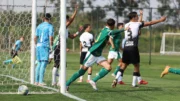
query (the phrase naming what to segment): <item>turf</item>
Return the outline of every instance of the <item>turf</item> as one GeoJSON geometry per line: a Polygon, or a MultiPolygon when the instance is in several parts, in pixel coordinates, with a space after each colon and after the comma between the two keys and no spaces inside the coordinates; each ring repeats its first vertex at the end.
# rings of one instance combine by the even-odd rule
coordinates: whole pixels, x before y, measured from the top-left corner
{"type": "MultiPolygon", "coordinates": [[[[111,75],[114,69],[106,76],[102,79],[97,82],[98,91],[94,91],[88,83],[86,83],[87,73],[85,74],[84,81],[83,83],[80,83],[74,82],[70,87],[69,93],[73,94],[81,98],[85,99],[89,101],[120,101],[118,100],[125,101],[178,101],[180,98],[179,94],[180,90],[180,84],[179,75],[169,74],[164,77],[165,78],[160,78],[160,74],[163,69],[164,69],[165,65],[170,65],[173,67],[179,67],[180,59],[179,61],[179,56],[173,56],[167,55],[169,56],[159,55],[152,55],[152,63],[151,65],[147,64],[149,63],[149,59],[148,55],[144,54],[141,54],[141,65],[140,63],[141,73],[142,77],[150,83],[147,85],[142,86],[141,84],[139,88],[132,88],[131,85],[132,80],[133,66],[131,65],[128,67],[124,74],[124,76],[123,81],[127,84],[125,85],[119,85],[118,84],[116,88],[111,88],[111,85],[113,78],[111,75]]],[[[34,94],[26,96],[18,95],[0,95],[0,101],[51,101],[49,100],[58,101],[71,101],[72,99],[66,97],[60,94],[56,93],[54,94],[42,95],[38,94],[34,94]]],[[[76,71],[79,69],[79,54],[73,53],[68,53],[67,58],[67,79],[76,71]]],[[[53,62],[47,67],[46,71],[45,82],[49,84],[50,86],[51,78],[51,70],[53,66],[53,62]]],[[[101,68],[100,66],[94,65],[93,68],[93,72],[92,77],[95,77],[95,75],[101,68]]],[[[6,71],[0,73],[9,73],[7,68],[11,68],[9,64],[8,66],[4,67],[1,66],[1,71],[6,71]]],[[[21,65],[22,67],[17,67],[20,68],[18,71],[19,72],[22,70],[23,65],[28,67],[29,63],[25,63],[29,61],[26,61],[22,64],[21,65]]],[[[7,90],[9,86],[7,85],[3,87],[0,86],[0,91],[1,91],[6,88],[6,90],[7,90]]],[[[114,61],[112,67],[115,68],[118,61],[114,61]]],[[[2,78],[1,77],[1,81],[5,82],[9,79],[2,78]]],[[[36,88],[30,87],[30,90],[35,90],[39,88],[36,88]]],[[[16,89],[16,85],[11,87],[10,89],[16,89]]],[[[29,80],[28,77],[29,73],[27,73],[27,77],[24,79],[29,80]]],[[[11,74],[13,71],[15,68],[11,70],[11,74]]],[[[27,72],[29,72],[28,69],[27,72]]],[[[16,74],[18,77],[17,73],[16,74]]]]}

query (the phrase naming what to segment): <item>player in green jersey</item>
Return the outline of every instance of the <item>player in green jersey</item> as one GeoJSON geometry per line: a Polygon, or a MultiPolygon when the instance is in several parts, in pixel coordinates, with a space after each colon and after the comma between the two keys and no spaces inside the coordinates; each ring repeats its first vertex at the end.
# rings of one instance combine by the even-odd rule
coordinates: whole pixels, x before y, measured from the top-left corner
{"type": "MultiPolygon", "coordinates": [[[[120,49],[122,49],[120,45],[120,44],[122,41],[122,37],[123,31],[122,33],[118,33],[113,36],[113,39],[114,47],[113,49],[111,45],[110,48],[108,56],[108,61],[111,65],[112,64],[114,59],[117,59],[119,63],[118,64],[115,70],[112,75],[112,76],[116,77],[115,76],[119,70],[122,64],[122,56],[120,52],[120,49]]],[[[118,23],[117,26],[118,29],[123,29],[124,25],[123,23],[118,23]]],[[[124,84],[124,82],[122,81],[118,81],[119,84],[124,84]]]]}
{"type": "MultiPolygon", "coordinates": [[[[81,76],[87,71],[88,67],[90,67],[95,63],[96,63],[103,67],[100,71],[96,77],[89,81],[89,82],[95,91],[96,89],[97,91],[96,83],[98,80],[102,78],[110,72],[112,67],[111,66],[107,61],[102,55],[103,48],[107,45],[106,44],[109,40],[109,38],[113,36],[112,30],[114,29],[115,24],[115,20],[113,19],[108,19],[106,23],[106,26],[102,29],[95,42],[88,52],[87,51],[86,57],[83,62],[83,67],[77,71],[77,72],[73,74],[71,78],[66,82],[67,89],[67,91],[71,83],[81,76]]],[[[125,30],[123,28],[122,30],[117,30],[113,32],[115,33],[119,33],[125,30]]]]}

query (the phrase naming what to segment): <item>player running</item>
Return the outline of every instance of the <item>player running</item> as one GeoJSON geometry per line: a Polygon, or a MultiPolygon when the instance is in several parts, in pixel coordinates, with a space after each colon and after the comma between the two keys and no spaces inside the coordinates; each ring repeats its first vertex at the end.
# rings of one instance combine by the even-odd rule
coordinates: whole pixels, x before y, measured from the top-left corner
{"type": "MultiPolygon", "coordinates": [[[[83,62],[88,51],[92,45],[94,41],[94,37],[93,36],[90,32],[91,31],[91,27],[90,24],[86,24],[83,26],[84,32],[80,37],[80,48],[81,52],[80,61],[80,68],[82,68],[83,64],[83,62]]],[[[88,74],[87,83],[91,80],[92,68],[93,67],[89,67],[88,70],[88,74]]],[[[80,76],[80,78],[78,82],[83,82],[83,76],[80,76]]]]}
{"type": "Polygon", "coordinates": [[[44,16],[43,20],[44,22],[39,25],[38,26],[36,30],[36,34],[34,40],[36,44],[36,56],[38,63],[36,67],[35,74],[36,74],[35,77],[35,85],[37,85],[42,86],[47,85],[43,82],[44,78],[45,69],[48,63],[49,55],[49,51],[52,51],[53,40],[54,30],[53,26],[50,23],[51,15],[48,13],[47,12],[44,16]]]}
{"type": "MultiPolygon", "coordinates": [[[[11,53],[11,55],[12,59],[7,60],[3,61],[3,64],[8,64],[13,62],[13,57],[14,59],[17,55],[18,57],[18,51],[22,51],[21,47],[24,40],[24,37],[22,37],[24,36],[20,37],[20,39],[16,41],[12,48],[11,53]]],[[[15,65],[11,66],[14,67],[14,66],[15,65]]]]}
{"type": "Polygon", "coordinates": [[[133,78],[132,83],[132,87],[137,87],[137,85],[136,83],[138,79],[138,84],[146,84],[149,82],[142,80],[139,69],[140,67],[139,65],[140,61],[140,57],[138,47],[139,32],[140,28],[156,24],[162,22],[166,20],[166,17],[161,17],[160,19],[151,21],[149,22],[138,22],[138,17],[137,12],[131,12],[129,15],[130,22],[125,25],[125,29],[127,27],[129,27],[129,30],[125,31],[125,38],[126,40],[123,52],[123,59],[122,57],[123,64],[121,68],[118,72],[116,76],[116,78],[117,79],[113,80],[112,87],[116,87],[117,82],[120,75],[123,75],[123,73],[126,68],[129,64],[133,64],[134,66],[133,78]]]}
{"type": "MultiPolygon", "coordinates": [[[[114,47],[113,49],[111,45],[110,48],[108,56],[108,60],[109,64],[112,64],[114,59],[117,59],[119,63],[118,64],[113,74],[111,75],[114,76],[115,76],[119,70],[122,64],[122,56],[120,52],[120,45],[122,38],[122,34],[124,32],[119,33],[113,36],[113,39],[114,47]]],[[[122,23],[118,23],[117,26],[118,29],[120,30],[124,28],[124,24],[122,23]]],[[[119,84],[124,84],[124,82],[122,81],[118,81],[119,84]]]]}
{"type": "MultiPolygon", "coordinates": [[[[83,62],[83,67],[77,71],[77,72],[73,74],[71,78],[66,82],[67,90],[69,89],[70,84],[76,80],[78,78],[83,75],[87,71],[88,67],[90,67],[95,63],[96,63],[101,66],[103,67],[100,71],[96,77],[89,81],[89,82],[95,91],[96,89],[97,91],[96,83],[98,80],[102,78],[106,75],[111,71],[111,66],[107,61],[102,55],[103,48],[107,45],[106,44],[110,38],[108,37],[112,37],[113,34],[112,30],[114,29],[115,24],[115,20],[113,19],[108,19],[106,23],[106,26],[102,29],[95,42],[87,53],[85,58],[83,62]]],[[[116,30],[114,33],[119,33],[124,31],[123,29],[121,30],[116,30]]],[[[112,42],[111,45],[113,45],[112,42]]]]}
{"type": "MultiPolygon", "coordinates": [[[[53,44],[55,45],[54,48],[54,66],[52,70],[52,86],[53,86],[57,85],[56,77],[60,63],[60,39],[59,35],[57,35],[57,38],[54,38],[58,40],[53,44]]],[[[71,19],[67,14],[66,19],[66,38],[68,38],[73,39],[77,37],[79,33],[82,29],[80,26],[79,30],[80,31],[78,31],[74,34],[70,34],[70,31],[69,33],[68,28],[71,24],[73,22],[78,10],[78,5],[77,7],[76,5],[75,10],[72,16],[71,15],[71,19]]],[[[59,79],[58,85],[61,85],[60,84],[60,76],[59,79]]],[[[68,52],[68,49],[67,50],[68,52]]]]}

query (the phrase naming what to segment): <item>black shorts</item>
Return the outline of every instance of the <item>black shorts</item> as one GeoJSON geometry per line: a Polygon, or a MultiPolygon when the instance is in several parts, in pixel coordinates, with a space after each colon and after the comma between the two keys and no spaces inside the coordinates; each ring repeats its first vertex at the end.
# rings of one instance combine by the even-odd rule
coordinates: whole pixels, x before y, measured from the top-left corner
{"type": "Polygon", "coordinates": [[[13,58],[18,55],[18,52],[14,50],[11,50],[11,54],[12,58],[13,58]]]}
{"type": "Polygon", "coordinates": [[[87,53],[88,52],[81,52],[80,61],[81,66],[82,65],[87,53]]]}
{"type": "Polygon", "coordinates": [[[54,51],[54,67],[57,67],[58,69],[60,62],[60,45],[56,45],[58,46],[55,46],[54,51]]]}
{"type": "Polygon", "coordinates": [[[123,55],[122,59],[123,63],[130,64],[139,64],[140,62],[140,57],[138,47],[126,47],[126,49],[125,47],[123,51],[123,55]]]}

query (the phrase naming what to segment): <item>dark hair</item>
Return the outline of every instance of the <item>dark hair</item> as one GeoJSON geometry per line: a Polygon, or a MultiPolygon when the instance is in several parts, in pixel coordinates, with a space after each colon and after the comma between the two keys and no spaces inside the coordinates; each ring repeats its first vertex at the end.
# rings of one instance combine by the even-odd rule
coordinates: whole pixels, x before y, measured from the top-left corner
{"type": "Polygon", "coordinates": [[[51,16],[51,14],[50,13],[46,13],[44,16],[44,17],[46,20],[50,20],[51,16]]]}
{"type": "Polygon", "coordinates": [[[125,24],[123,23],[118,23],[117,25],[117,29],[119,26],[123,26],[125,24]]]}
{"type": "Polygon", "coordinates": [[[91,25],[90,24],[86,24],[83,26],[83,30],[85,30],[87,28],[89,28],[87,27],[91,25]]]}
{"type": "Polygon", "coordinates": [[[66,15],[66,19],[69,19],[69,15],[66,15]]]}
{"type": "Polygon", "coordinates": [[[107,20],[107,25],[110,26],[114,26],[115,24],[115,20],[111,18],[107,20]]]}
{"type": "Polygon", "coordinates": [[[135,18],[137,16],[137,12],[131,12],[131,14],[130,12],[128,16],[130,20],[133,18],[135,18]]]}

